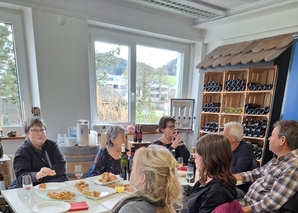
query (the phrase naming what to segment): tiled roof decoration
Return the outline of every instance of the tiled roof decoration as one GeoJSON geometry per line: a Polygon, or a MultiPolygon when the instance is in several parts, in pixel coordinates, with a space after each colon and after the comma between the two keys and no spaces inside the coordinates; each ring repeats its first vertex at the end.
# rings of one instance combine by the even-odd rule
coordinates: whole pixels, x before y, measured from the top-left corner
{"type": "Polygon", "coordinates": [[[223,66],[221,67],[240,64],[256,63],[264,61],[271,61],[276,58],[292,44],[292,35],[298,33],[290,33],[288,34],[278,35],[278,36],[249,41],[221,46],[218,47],[208,54],[195,68],[201,69],[212,68],[223,66]]]}

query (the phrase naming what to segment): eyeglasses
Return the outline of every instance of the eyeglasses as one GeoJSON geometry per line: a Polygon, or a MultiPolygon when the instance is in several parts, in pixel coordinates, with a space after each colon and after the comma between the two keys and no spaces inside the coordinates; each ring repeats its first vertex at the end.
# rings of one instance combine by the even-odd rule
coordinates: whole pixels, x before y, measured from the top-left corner
{"type": "Polygon", "coordinates": [[[174,126],[165,126],[170,129],[174,129],[176,127],[174,126]]]}
{"type": "Polygon", "coordinates": [[[31,129],[30,131],[34,134],[40,134],[38,133],[44,134],[46,130],[44,129],[31,129]]]}

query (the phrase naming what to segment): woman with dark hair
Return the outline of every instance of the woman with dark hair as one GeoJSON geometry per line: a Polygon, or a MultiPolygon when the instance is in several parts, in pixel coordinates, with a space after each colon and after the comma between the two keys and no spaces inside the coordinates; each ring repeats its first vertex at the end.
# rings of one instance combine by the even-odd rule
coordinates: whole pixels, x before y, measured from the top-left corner
{"type": "Polygon", "coordinates": [[[169,116],[163,116],[160,120],[158,126],[160,134],[161,133],[163,133],[161,137],[153,142],[153,144],[162,145],[169,149],[171,151],[175,150],[176,159],[179,157],[183,157],[184,164],[187,164],[190,153],[187,148],[183,142],[181,137],[175,129],[175,119],[169,116]]]}
{"type": "Polygon", "coordinates": [[[16,178],[11,185],[9,189],[22,187],[22,176],[26,174],[30,175],[34,186],[41,183],[52,182],[61,182],[69,180],[66,174],[66,161],[56,142],[51,140],[47,139],[46,130],[46,125],[43,120],[37,117],[33,117],[26,120],[24,124],[24,131],[26,135],[26,139],[18,148],[15,153],[13,164],[14,171],[16,178]]]}
{"type": "Polygon", "coordinates": [[[113,125],[115,126],[110,126],[108,130],[107,129],[106,142],[106,146],[100,149],[97,154],[96,156],[93,164],[89,170],[88,175],[89,177],[99,175],[105,172],[110,172],[114,174],[120,174],[120,163],[119,159],[121,154],[121,148],[122,144],[126,144],[127,140],[126,135],[126,129],[120,125],[113,125]]]}
{"type": "Polygon", "coordinates": [[[236,180],[231,171],[232,158],[233,159],[229,141],[223,135],[215,134],[207,134],[199,139],[196,145],[196,149],[195,158],[196,168],[199,173],[199,179],[192,188],[187,203],[187,213],[210,213],[218,206],[224,203],[233,201],[237,198],[236,186],[236,180]]]}

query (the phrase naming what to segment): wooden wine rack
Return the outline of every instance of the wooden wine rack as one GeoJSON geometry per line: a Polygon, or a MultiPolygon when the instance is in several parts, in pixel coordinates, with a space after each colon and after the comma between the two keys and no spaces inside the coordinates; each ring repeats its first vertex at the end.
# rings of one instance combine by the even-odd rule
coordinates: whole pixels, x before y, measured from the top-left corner
{"type": "Polygon", "coordinates": [[[267,128],[264,132],[264,137],[244,136],[244,140],[256,146],[263,148],[268,128],[272,105],[272,101],[275,87],[275,81],[277,66],[269,66],[271,67],[254,68],[235,70],[227,70],[211,72],[206,72],[204,75],[204,86],[210,82],[219,81],[221,86],[221,91],[212,91],[203,90],[200,132],[200,136],[209,133],[205,128],[208,123],[218,123],[218,129],[212,132],[218,133],[221,132],[225,123],[233,121],[239,122],[248,121],[261,120],[267,124],[267,128]],[[269,112],[266,114],[247,114],[244,107],[245,103],[254,103],[260,106],[260,108],[269,107],[269,112]],[[227,91],[225,88],[225,84],[227,80],[235,80],[238,79],[243,79],[245,87],[243,91],[227,91]],[[271,85],[270,90],[261,90],[251,91],[247,86],[248,81],[259,84],[267,84],[271,85]],[[203,111],[203,107],[208,103],[220,103],[220,108],[219,112],[203,111]]]}

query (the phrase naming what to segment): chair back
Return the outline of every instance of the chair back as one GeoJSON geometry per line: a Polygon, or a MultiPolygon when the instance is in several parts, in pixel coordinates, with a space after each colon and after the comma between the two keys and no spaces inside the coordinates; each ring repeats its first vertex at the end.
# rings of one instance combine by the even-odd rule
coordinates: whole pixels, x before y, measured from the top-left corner
{"type": "Polygon", "coordinates": [[[234,200],[231,202],[224,203],[216,207],[211,213],[244,213],[244,211],[243,211],[241,206],[238,201],[239,200],[234,200]]]}

